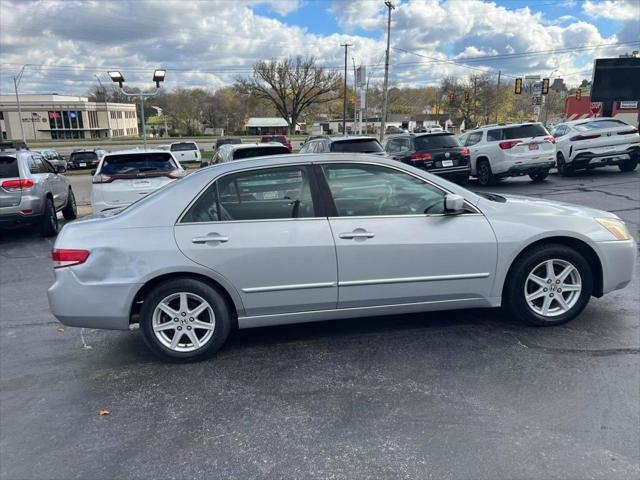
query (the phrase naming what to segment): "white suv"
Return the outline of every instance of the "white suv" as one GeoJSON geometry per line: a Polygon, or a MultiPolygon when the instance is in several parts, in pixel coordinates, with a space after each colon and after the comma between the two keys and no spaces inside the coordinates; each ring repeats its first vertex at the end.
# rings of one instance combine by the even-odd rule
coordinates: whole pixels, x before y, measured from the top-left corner
{"type": "Polygon", "coordinates": [[[610,165],[617,165],[621,171],[625,172],[635,170],[640,160],[640,136],[637,129],[619,120],[612,118],[591,118],[562,123],[555,126],[554,134],[557,144],[557,164],[559,173],[564,176],[570,175],[577,169],[588,169],[610,165]]]}
{"type": "Polygon", "coordinates": [[[186,172],[170,152],[159,150],[136,150],[111,152],[105,155],[101,160],[97,168],[93,173],[92,183],[91,202],[93,213],[98,213],[105,210],[127,206],[169,183],[184,176],[186,172]]]}
{"type": "Polygon", "coordinates": [[[200,161],[202,156],[198,146],[195,142],[189,141],[185,141],[181,142],[175,142],[169,145],[169,151],[171,151],[176,159],[180,162],[200,161]]]}
{"type": "Polygon", "coordinates": [[[549,170],[555,166],[555,140],[541,123],[520,123],[514,124],[489,125],[474,129],[460,136],[461,145],[469,148],[471,161],[471,175],[476,177],[480,185],[492,185],[499,179],[511,176],[529,175],[533,181],[542,181],[548,176],[549,170]]]}

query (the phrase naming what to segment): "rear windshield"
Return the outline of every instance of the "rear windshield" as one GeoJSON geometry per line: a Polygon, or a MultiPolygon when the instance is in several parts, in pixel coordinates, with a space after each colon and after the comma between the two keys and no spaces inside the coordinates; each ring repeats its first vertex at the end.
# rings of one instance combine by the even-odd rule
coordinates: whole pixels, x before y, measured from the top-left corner
{"type": "Polygon", "coordinates": [[[285,142],[285,138],[283,137],[263,137],[263,142],[274,142],[283,143],[285,142]]]}
{"type": "Polygon", "coordinates": [[[17,160],[15,157],[5,156],[0,156],[0,178],[8,178],[19,177],[19,170],[17,160]]]}
{"type": "Polygon", "coordinates": [[[172,144],[170,150],[173,151],[190,151],[197,150],[197,148],[195,144],[191,143],[180,143],[178,144],[172,144]]]}
{"type": "Polygon", "coordinates": [[[491,139],[498,140],[507,140],[545,136],[549,135],[546,129],[540,124],[532,124],[528,125],[525,125],[509,127],[490,132],[493,133],[491,139]]]}
{"type": "Polygon", "coordinates": [[[94,152],[73,152],[75,153],[71,153],[70,158],[71,161],[92,161],[96,159],[98,155],[94,152]]]}
{"type": "Polygon", "coordinates": [[[383,150],[379,142],[374,139],[355,139],[351,140],[344,140],[336,141],[331,144],[331,151],[334,152],[367,153],[373,153],[382,152],[383,150]]]}
{"type": "Polygon", "coordinates": [[[617,120],[599,120],[595,121],[592,121],[574,126],[575,129],[581,131],[601,129],[616,128],[623,126],[628,126],[627,124],[621,121],[617,120]]]}
{"type": "Polygon", "coordinates": [[[119,155],[109,155],[104,158],[100,173],[107,175],[123,174],[160,171],[161,172],[174,170],[176,167],[169,153],[153,152],[119,155]]]}
{"type": "Polygon", "coordinates": [[[229,138],[227,139],[220,139],[216,141],[216,146],[220,147],[218,146],[229,144],[238,144],[242,143],[240,138],[229,138]]]}
{"type": "Polygon", "coordinates": [[[257,147],[253,148],[244,148],[236,150],[233,154],[233,159],[235,160],[253,157],[273,155],[284,154],[290,154],[289,150],[285,147],[257,147]]]}
{"type": "Polygon", "coordinates": [[[416,151],[441,148],[446,148],[459,147],[461,146],[457,138],[452,134],[445,134],[441,135],[426,135],[415,137],[415,147],[416,151]]]}

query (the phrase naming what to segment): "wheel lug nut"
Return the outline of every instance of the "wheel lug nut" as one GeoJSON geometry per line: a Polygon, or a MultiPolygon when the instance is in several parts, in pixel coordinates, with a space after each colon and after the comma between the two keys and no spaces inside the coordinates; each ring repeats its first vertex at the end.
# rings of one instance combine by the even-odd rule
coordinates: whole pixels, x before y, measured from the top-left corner
{"type": "Polygon", "coordinates": [[[543,291],[546,292],[548,291],[548,288],[544,288],[543,291]]]}
{"type": "Polygon", "coordinates": [[[558,293],[562,292],[562,290],[563,289],[559,288],[557,290],[558,293]]]}
{"type": "Polygon", "coordinates": [[[186,316],[186,312],[182,312],[181,314],[182,316],[186,316]]]}
{"type": "Polygon", "coordinates": [[[553,280],[549,279],[547,281],[548,284],[552,283],[552,281],[553,280]]]}
{"type": "Polygon", "coordinates": [[[179,330],[182,330],[182,327],[180,326],[178,326],[177,329],[177,330],[181,331],[179,330]]]}
{"type": "Polygon", "coordinates": [[[191,330],[193,328],[191,326],[187,326],[187,330],[191,330]]]}
{"type": "Polygon", "coordinates": [[[178,322],[179,320],[176,316],[174,319],[174,322],[178,322]]]}
{"type": "Polygon", "coordinates": [[[555,295],[552,293],[551,292],[549,296],[552,297],[555,295]]]}
{"type": "Polygon", "coordinates": [[[193,322],[194,320],[194,318],[192,317],[190,317],[189,321],[193,322]]]}
{"type": "Polygon", "coordinates": [[[554,283],[559,284],[560,282],[560,280],[556,280],[556,282],[554,283]]]}

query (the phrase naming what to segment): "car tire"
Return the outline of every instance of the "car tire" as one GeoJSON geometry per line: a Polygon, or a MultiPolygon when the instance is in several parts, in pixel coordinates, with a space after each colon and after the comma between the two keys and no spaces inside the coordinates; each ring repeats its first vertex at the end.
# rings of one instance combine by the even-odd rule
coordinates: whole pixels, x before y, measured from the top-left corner
{"type": "Polygon", "coordinates": [[[547,244],[533,248],[517,259],[517,263],[513,265],[505,283],[503,302],[512,315],[522,322],[536,326],[553,326],[568,322],[581,313],[588,303],[593,289],[593,277],[589,264],[581,254],[572,248],[559,244],[547,244]],[[569,266],[573,268],[566,278],[561,276],[569,266]],[[553,267],[549,275],[549,262],[553,267]],[[563,299],[562,303],[558,301],[559,296],[563,299]]]}
{"type": "Polygon", "coordinates": [[[623,172],[630,172],[636,169],[636,168],[638,164],[638,160],[634,159],[628,159],[630,160],[625,160],[618,164],[618,168],[623,172]]]}
{"type": "Polygon", "coordinates": [[[533,172],[529,174],[530,177],[533,182],[540,182],[544,180],[548,177],[549,174],[549,170],[545,170],[543,171],[533,172]]]}
{"type": "Polygon", "coordinates": [[[490,186],[495,184],[496,182],[495,176],[493,175],[490,164],[488,160],[482,160],[477,163],[477,175],[476,175],[478,182],[481,186],[490,186]]]}
{"type": "Polygon", "coordinates": [[[145,342],[154,353],[165,359],[176,362],[186,362],[199,361],[212,357],[222,346],[228,337],[232,324],[231,311],[224,297],[215,289],[206,283],[199,280],[188,278],[179,278],[164,282],[155,287],[144,300],[140,315],[140,327],[145,342]],[[191,316],[195,310],[204,306],[205,309],[197,315],[191,316]],[[167,312],[176,313],[172,319],[167,312]],[[186,298],[187,308],[183,308],[185,304],[183,298],[186,298]]]}
{"type": "Polygon", "coordinates": [[[45,205],[40,232],[43,237],[49,237],[54,236],[58,233],[59,229],[59,225],[57,215],[53,201],[51,198],[47,198],[45,205]]]}
{"type": "Polygon", "coordinates": [[[63,217],[67,220],[73,220],[77,218],[77,206],[76,202],[75,197],[71,188],[70,187],[69,191],[66,205],[62,211],[63,217]]]}
{"type": "Polygon", "coordinates": [[[557,167],[558,173],[562,176],[567,177],[573,175],[574,171],[573,165],[567,164],[564,157],[562,153],[557,153],[557,167]]]}

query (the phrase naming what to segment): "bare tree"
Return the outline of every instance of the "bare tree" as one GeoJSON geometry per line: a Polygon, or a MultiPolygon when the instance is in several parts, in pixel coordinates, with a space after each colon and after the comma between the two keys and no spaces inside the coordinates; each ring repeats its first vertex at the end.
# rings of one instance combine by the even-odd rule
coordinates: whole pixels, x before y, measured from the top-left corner
{"type": "Polygon", "coordinates": [[[288,124],[289,135],[295,130],[295,126],[302,113],[309,107],[315,104],[331,101],[337,98],[341,82],[341,75],[335,71],[326,71],[321,67],[317,65],[314,57],[303,58],[299,56],[293,59],[258,61],[253,68],[253,73],[250,78],[237,80],[235,86],[238,92],[269,101],[288,124]]]}

